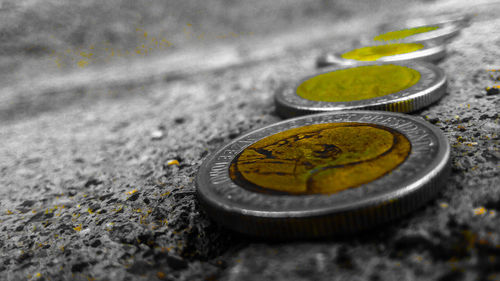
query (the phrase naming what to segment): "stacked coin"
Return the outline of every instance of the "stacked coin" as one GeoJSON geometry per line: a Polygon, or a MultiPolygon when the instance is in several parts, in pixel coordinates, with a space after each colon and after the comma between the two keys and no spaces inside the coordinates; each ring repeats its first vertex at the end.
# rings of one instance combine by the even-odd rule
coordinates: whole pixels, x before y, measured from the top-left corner
{"type": "MultiPolygon", "coordinates": [[[[357,232],[397,218],[417,208],[433,197],[445,181],[450,169],[450,147],[446,138],[439,129],[418,118],[403,114],[423,108],[440,99],[446,91],[446,78],[440,67],[421,60],[435,61],[444,57],[445,41],[413,42],[407,40],[395,43],[388,40],[387,44],[361,48],[331,56],[328,65],[336,64],[302,77],[290,77],[275,94],[276,111],[284,118],[310,114],[284,121],[253,131],[234,140],[207,158],[200,167],[196,180],[198,198],[208,215],[221,224],[241,233],[270,238],[310,238],[357,232]],[[367,109],[380,111],[358,111],[367,109]]],[[[413,36],[445,28],[452,23],[457,26],[456,22],[442,22],[435,25],[428,24],[401,32],[385,33],[374,39],[409,34],[413,36]]]]}

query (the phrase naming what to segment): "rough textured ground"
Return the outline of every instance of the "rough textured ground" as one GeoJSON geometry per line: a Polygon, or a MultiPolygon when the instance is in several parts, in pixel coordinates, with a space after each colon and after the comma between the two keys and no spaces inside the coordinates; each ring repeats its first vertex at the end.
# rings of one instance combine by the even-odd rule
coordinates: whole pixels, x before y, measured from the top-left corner
{"type": "MultiPolygon", "coordinates": [[[[449,76],[448,94],[436,104],[414,114],[438,126],[448,138],[452,146],[452,175],[437,197],[423,208],[395,222],[351,238],[310,241],[269,242],[241,236],[221,228],[209,220],[200,208],[195,196],[194,179],[198,166],[209,153],[246,131],[278,121],[272,99],[275,90],[288,75],[310,72],[317,55],[327,48],[341,48],[356,43],[361,19],[352,19],[352,28],[332,29],[331,39],[306,47],[288,48],[263,60],[231,64],[212,71],[159,78],[139,84],[122,84],[52,93],[59,98],[48,99],[57,106],[43,105],[50,92],[28,101],[5,100],[13,107],[2,106],[0,140],[0,279],[13,280],[236,280],[500,280],[500,156],[499,91],[484,89],[500,83],[500,3],[469,6],[465,1],[456,5],[449,2],[428,3],[424,8],[411,10],[411,16],[426,16],[430,12],[469,12],[475,14],[471,24],[448,45],[448,56],[439,64],[449,76]],[[66,102],[65,94],[77,102],[66,102]],[[180,164],[168,165],[170,160],[177,160],[180,164]]],[[[365,23],[367,33],[374,32],[375,26],[365,23]]]]}

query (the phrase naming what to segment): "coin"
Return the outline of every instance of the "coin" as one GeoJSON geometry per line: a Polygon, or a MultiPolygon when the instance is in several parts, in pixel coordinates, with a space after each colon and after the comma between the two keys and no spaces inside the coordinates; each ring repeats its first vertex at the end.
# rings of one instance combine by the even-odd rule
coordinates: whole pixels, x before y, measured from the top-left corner
{"type": "Polygon", "coordinates": [[[472,15],[468,14],[461,15],[446,15],[432,16],[424,18],[414,18],[408,19],[392,20],[391,22],[383,24],[379,26],[380,31],[386,31],[402,29],[407,28],[413,28],[425,26],[442,25],[453,25],[459,28],[463,28],[469,26],[472,20],[472,15]]]}
{"type": "Polygon", "coordinates": [[[402,24],[400,26],[396,25],[384,28],[381,34],[373,38],[374,41],[378,41],[385,42],[389,41],[408,42],[416,42],[430,40],[438,40],[445,41],[459,34],[461,27],[456,22],[451,22],[433,23],[413,26],[402,24]]]}
{"type": "Polygon", "coordinates": [[[197,196],[203,208],[212,219],[230,229],[250,235],[272,238],[309,238],[357,232],[397,218],[414,210],[433,197],[444,184],[450,168],[450,145],[440,130],[421,119],[399,113],[368,111],[345,111],[312,115],[286,120],[248,133],[234,140],[209,156],[201,165],[196,178],[197,196]]]}
{"type": "Polygon", "coordinates": [[[440,59],[444,58],[446,50],[445,45],[427,41],[416,43],[395,43],[367,46],[344,52],[336,53],[328,52],[320,56],[317,60],[317,66],[319,67],[334,66],[345,66],[358,65],[376,62],[396,62],[420,60],[424,61],[433,62],[439,61],[440,59]]]}
{"type": "Polygon", "coordinates": [[[447,15],[439,15],[431,16],[424,18],[412,18],[405,21],[406,27],[413,27],[427,25],[431,24],[452,23],[457,25],[461,27],[465,27],[470,26],[473,18],[473,14],[449,14],[447,15]]]}
{"type": "Polygon", "coordinates": [[[446,76],[440,68],[430,63],[416,61],[414,62],[390,63],[382,63],[348,67],[334,67],[317,71],[311,75],[304,77],[291,77],[275,92],[275,100],[276,112],[281,116],[287,118],[307,114],[331,111],[363,109],[391,111],[408,113],[420,109],[437,101],[443,96],[446,90],[446,76]]]}

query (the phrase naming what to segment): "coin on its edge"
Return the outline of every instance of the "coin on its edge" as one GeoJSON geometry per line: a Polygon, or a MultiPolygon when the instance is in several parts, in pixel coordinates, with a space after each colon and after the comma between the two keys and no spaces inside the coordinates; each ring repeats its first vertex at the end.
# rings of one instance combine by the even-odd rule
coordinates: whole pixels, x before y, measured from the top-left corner
{"type": "Polygon", "coordinates": [[[198,201],[210,217],[227,228],[250,235],[278,239],[320,237],[358,232],[392,220],[413,211],[433,197],[444,184],[450,169],[450,147],[448,141],[439,129],[421,119],[398,113],[367,111],[347,111],[331,113],[310,115],[279,122],[248,133],[234,140],[209,156],[200,166],[196,180],[198,201]]]}
{"type": "MultiPolygon", "coordinates": [[[[316,67],[339,66],[350,66],[368,64],[378,62],[398,62],[413,61],[417,60],[431,62],[436,62],[444,58],[446,53],[446,48],[444,44],[439,44],[435,42],[427,41],[415,43],[404,43],[378,44],[353,49],[342,52],[334,53],[336,52],[327,52],[319,56],[316,61],[316,67]],[[389,48],[398,45],[420,45],[421,48],[414,51],[392,55],[382,55],[386,52],[382,49],[378,55],[381,56],[377,59],[361,60],[344,58],[344,56],[349,53],[362,50],[368,48],[389,48]]],[[[369,50],[362,52],[372,54],[373,52],[369,50]]]]}
{"type": "Polygon", "coordinates": [[[347,67],[335,67],[322,69],[307,77],[292,77],[275,92],[275,104],[277,113],[281,116],[287,118],[307,114],[332,111],[364,109],[389,111],[406,113],[418,110],[437,101],[445,94],[447,83],[445,73],[438,67],[429,63],[417,61],[413,62],[369,64],[361,66],[347,67]],[[322,96],[309,97],[304,94],[309,92],[317,94],[322,92],[322,96]],[[395,89],[392,93],[389,84],[395,89]],[[398,82],[399,77],[403,77],[402,81],[398,82]]]}

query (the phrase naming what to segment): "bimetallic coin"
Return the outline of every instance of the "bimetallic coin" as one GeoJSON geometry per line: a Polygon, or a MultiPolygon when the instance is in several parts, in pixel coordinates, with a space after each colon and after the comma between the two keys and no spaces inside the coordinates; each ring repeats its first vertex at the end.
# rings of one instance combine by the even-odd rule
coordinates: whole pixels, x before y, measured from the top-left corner
{"type": "Polygon", "coordinates": [[[405,43],[395,43],[367,46],[339,53],[335,53],[329,52],[322,55],[317,59],[317,67],[336,66],[348,66],[359,65],[376,62],[399,62],[419,60],[422,61],[435,62],[444,58],[446,50],[444,44],[438,44],[428,41],[423,42],[405,43]]]}
{"type": "Polygon", "coordinates": [[[275,95],[276,113],[285,118],[314,113],[345,110],[357,110],[362,109],[392,111],[405,113],[418,110],[435,102],[443,96],[446,90],[446,76],[440,68],[429,63],[414,61],[416,62],[374,64],[350,67],[339,67],[324,69],[306,77],[292,77],[279,88],[275,95]]]}
{"type": "Polygon", "coordinates": [[[347,111],[313,115],[287,120],[253,131],[234,140],[207,158],[200,167],[196,180],[198,199],[208,215],[221,224],[236,231],[251,235],[273,238],[307,238],[352,233],[392,220],[414,210],[433,197],[444,184],[449,171],[450,145],[440,130],[419,118],[397,113],[366,111],[347,111]]]}
{"type": "Polygon", "coordinates": [[[393,20],[389,23],[382,24],[379,28],[381,32],[401,29],[414,28],[426,26],[437,26],[435,25],[443,26],[452,25],[457,27],[460,29],[469,26],[472,20],[472,15],[464,14],[466,15],[448,15],[432,16],[424,18],[417,18],[405,19],[393,20]]]}
{"type": "Polygon", "coordinates": [[[439,23],[423,25],[419,25],[411,27],[407,26],[395,26],[383,29],[381,34],[374,37],[372,40],[382,42],[417,42],[431,40],[436,40],[445,41],[459,34],[461,26],[453,22],[446,22],[442,23],[439,23]]]}

